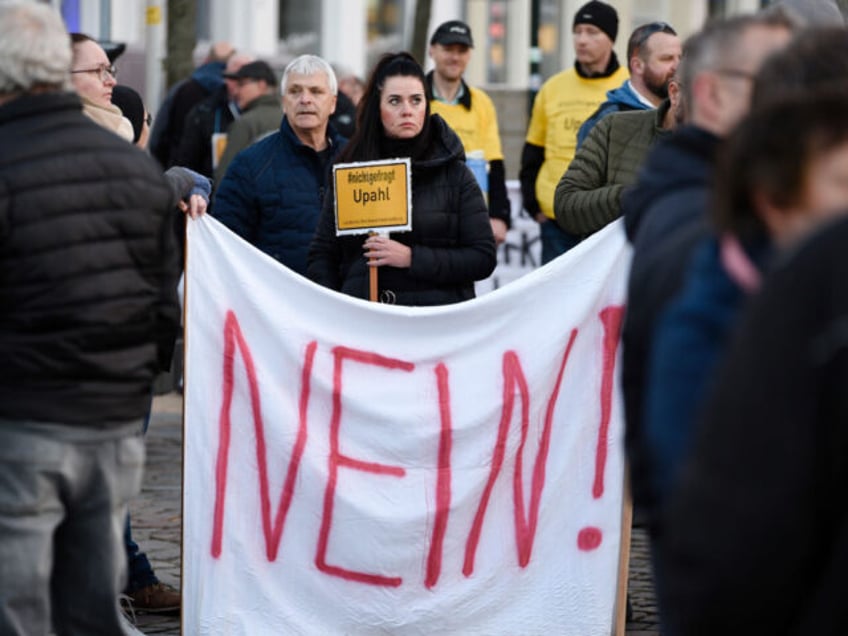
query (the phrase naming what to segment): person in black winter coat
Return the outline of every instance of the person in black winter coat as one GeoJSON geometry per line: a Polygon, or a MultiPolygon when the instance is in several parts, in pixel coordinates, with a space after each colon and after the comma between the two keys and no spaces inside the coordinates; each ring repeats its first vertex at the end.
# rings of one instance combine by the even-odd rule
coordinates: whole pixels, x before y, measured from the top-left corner
{"type": "Polygon", "coordinates": [[[227,60],[236,52],[228,42],[215,42],[211,46],[203,64],[193,71],[191,76],[179,82],[171,88],[159,108],[149,142],[151,154],[166,168],[172,165],[182,137],[188,114],[194,106],[207,97],[215,93],[225,83],[222,76],[227,60]]]}
{"type": "Polygon", "coordinates": [[[420,66],[409,53],[386,54],[375,67],[361,104],[357,132],[342,154],[340,162],[357,162],[410,156],[412,167],[412,230],[385,236],[335,236],[334,196],[329,192],[309,254],[306,271],[311,279],[325,286],[362,298],[369,298],[369,262],[378,269],[380,301],[405,305],[441,305],[474,298],[474,282],[490,275],[496,264],[496,249],[485,200],[474,176],[465,164],[461,141],[439,116],[430,114],[425,77],[420,66]]]}
{"type": "Polygon", "coordinates": [[[663,516],[667,535],[662,546],[667,586],[665,623],[678,635],[743,636],[754,634],[835,636],[845,634],[848,612],[844,574],[848,565],[848,507],[845,495],[848,479],[848,293],[845,283],[848,272],[848,220],[841,220],[820,230],[765,279],[761,291],[749,306],[716,375],[717,380],[698,423],[692,454],[663,516]]]}
{"type": "MultiPolygon", "coordinates": [[[[176,290],[178,271],[171,220],[177,197],[155,161],[125,140],[85,116],[80,97],[71,91],[71,41],[58,12],[41,2],[0,2],[0,284],[0,529],[0,634],[45,633],[124,634],[117,599],[127,569],[121,544],[128,501],[138,492],[143,474],[144,446],[141,433],[155,373],[169,362],[180,318],[176,290]]],[[[74,69],[101,81],[110,73],[101,65],[74,69]]]]}
{"type": "Polygon", "coordinates": [[[622,330],[622,386],[626,421],[625,448],[630,465],[631,485],[635,504],[651,518],[655,502],[649,484],[651,460],[644,443],[643,418],[647,366],[656,322],[666,304],[678,293],[694,248],[708,232],[707,213],[717,148],[720,142],[748,111],[752,80],[765,58],[788,44],[794,24],[786,14],[776,11],[751,15],[742,15],[712,22],[685,41],[683,58],[678,70],[678,78],[682,85],[686,124],[653,148],[634,187],[623,195],[622,208],[627,235],[634,248],[628,284],[628,306],[622,330]]]}
{"type": "MultiPolygon", "coordinates": [[[[209,178],[213,178],[215,168],[222,152],[218,146],[225,145],[227,133],[231,125],[240,114],[239,108],[235,100],[235,93],[238,87],[237,80],[224,78],[224,85],[195,105],[187,114],[179,144],[171,159],[173,165],[189,168],[209,178]]],[[[235,73],[244,65],[255,59],[249,55],[236,53],[229,58],[223,74],[235,73]]]]}

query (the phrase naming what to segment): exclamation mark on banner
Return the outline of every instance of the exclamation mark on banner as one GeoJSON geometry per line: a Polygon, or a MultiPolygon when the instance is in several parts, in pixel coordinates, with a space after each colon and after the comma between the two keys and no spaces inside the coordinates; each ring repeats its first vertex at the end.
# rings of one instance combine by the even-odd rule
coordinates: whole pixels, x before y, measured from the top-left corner
{"type": "MultiPolygon", "coordinates": [[[[609,306],[602,310],[599,315],[604,328],[603,359],[601,390],[601,417],[595,455],[595,470],[592,488],[592,496],[596,501],[604,494],[604,479],[609,441],[609,428],[612,406],[615,364],[621,326],[624,313],[624,306],[609,306]]],[[[602,542],[603,534],[600,528],[593,526],[586,526],[579,531],[577,539],[578,549],[585,551],[590,551],[598,548],[602,542]]]]}

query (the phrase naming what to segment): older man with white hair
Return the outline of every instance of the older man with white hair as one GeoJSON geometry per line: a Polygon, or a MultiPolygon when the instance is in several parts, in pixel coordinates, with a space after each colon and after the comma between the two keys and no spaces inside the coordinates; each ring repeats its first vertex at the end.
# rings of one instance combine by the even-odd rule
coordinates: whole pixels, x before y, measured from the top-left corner
{"type": "MultiPolygon", "coordinates": [[[[71,91],[71,42],[58,13],[42,2],[0,1],[0,207],[0,360],[0,565],[0,634],[124,634],[118,602],[127,567],[122,540],[128,500],[139,491],[144,464],[143,419],[148,409],[152,379],[169,354],[180,319],[175,287],[178,273],[171,218],[177,197],[155,162],[139,149],[83,115],[80,97],[71,91]]],[[[78,68],[101,82],[108,70],[103,63],[78,68]]]]}
{"type": "Polygon", "coordinates": [[[328,122],[335,109],[338,88],[335,74],[328,62],[314,55],[303,55],[292,61],[286,68],[281,82],[284,114],[278,131],[261,139],[235,156],[217,190],[212,207],[212,214],[237,234],[290,269],[305,275],[308,249],[319,218],[324,194],[332,163],[345,141],[328,122]]]}

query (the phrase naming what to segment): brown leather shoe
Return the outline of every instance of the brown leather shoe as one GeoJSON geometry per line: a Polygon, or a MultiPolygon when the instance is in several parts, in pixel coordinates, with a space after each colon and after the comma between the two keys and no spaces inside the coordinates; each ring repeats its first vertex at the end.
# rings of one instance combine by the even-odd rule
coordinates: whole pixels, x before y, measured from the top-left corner
{"type": "Polygon", "coordinates": [[[131,602],[132,607],[135,612],[144,613],[175,614],[179,614],[181,605],[181,597],[180,592],[171,586],[160,582],[157,582],[136,591],[128,595],[131,602]]]}

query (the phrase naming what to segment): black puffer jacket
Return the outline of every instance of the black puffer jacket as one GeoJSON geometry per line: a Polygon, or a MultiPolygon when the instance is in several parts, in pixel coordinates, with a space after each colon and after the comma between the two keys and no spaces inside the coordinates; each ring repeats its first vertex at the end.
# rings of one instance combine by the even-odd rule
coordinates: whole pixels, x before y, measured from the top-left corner
{"type": "Polygon", "coordinates": [[[130,144],[83,116],[79,99],[69,92],[20,97],[0,107],[0,355],[0,417],[99,426],[142,417],[148,409],[152,379],[170,350],[180,319],[175,287],[178,271],[171,218],[177,198],[155,161],[130,144]]]}
{"type": "MultiPolygon", "coordinates": [[[[405,305],[442,305],[474,298],[474,282],[490,275],[496,264],[496,249],[485,201],[473,175],[464,162],[464,153],[460,140],[438,115],[432,115],[430,128],[432,136],[428,151],[422,160],[412,162],[412,232],[392,233],[391,238],[412,248],[412,262],[410,268],[379,267],[378,276],[381,301],[405,305]]],[[[335,237],[334,197],[331,191],[326,197],[320,221],[309,252],[308,276],[318,283],[356,297],[369,298],[369,274],[363,250],[364,235],[335,237]]]]}
{"type": "Polygon", "coordinates": [[[755,634],[809,636],[844,636],[848,622],[845,575],[848,565],[848,393],[848,302],[846,246],[848,242],[848,220],[844,216],[805,241],[770,273],[740,319],[695,429],[694,443],[663,517],[663,540],[660,549],[663,618],[669,634],[740,636],[755,634]]]}

